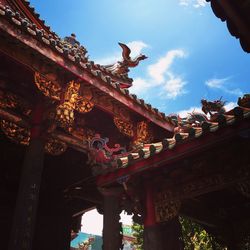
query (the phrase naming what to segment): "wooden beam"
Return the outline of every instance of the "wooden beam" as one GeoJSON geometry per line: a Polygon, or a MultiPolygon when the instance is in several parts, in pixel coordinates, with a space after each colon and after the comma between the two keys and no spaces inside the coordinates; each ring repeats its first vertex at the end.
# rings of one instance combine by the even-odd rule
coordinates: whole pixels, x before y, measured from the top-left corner
{"type": "MultiPolygon", "coordinates": [[[[58,131],[55,131],[50,135],[54,138],[62,141],[66,143],[71,147],[81,152],[87,153],[88,147],[88,145],[83,143],[83,141],[78,139],[74,137],[63,133],[58,131]]],[[[18,115],[11,111],[1,108],[0,109],[0,118],[8,121],[12,122],[21,127],[28,128],[30,128],[30,124],[29,123],[25,118],[18,115]]]]}
{"type": "Polygon", "coordinates": [[[250,121],[246,120],[241,122],[240,126],[235,127],[229,126],[215,132],[204,135],[200,138],[194,139],[178,145],[173,149],[164,151],[158,154],[156,154],[146,159],[142,159],[137,161],[133,164],[125,168],[116,169],[116,170],[105,175],[97,176],[97,186],[107,186],[114,182],[118,179],[125,176],[135,176],[150,169],[152,170],[163,167],[166,169],[171,167],[175,163],[188,157],[192,156],[199,153],[204,152],[211,149],[215,145],[224,141],[228,141],[234,137],[238,137],[241,132],[249,130],[249,122],[250,121]]]}

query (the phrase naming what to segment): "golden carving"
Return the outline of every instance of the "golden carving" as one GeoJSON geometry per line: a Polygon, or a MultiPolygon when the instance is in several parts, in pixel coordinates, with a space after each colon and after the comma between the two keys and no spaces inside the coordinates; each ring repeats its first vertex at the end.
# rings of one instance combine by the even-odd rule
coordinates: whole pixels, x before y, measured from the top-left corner
{"type": "Polygon", "coordinates": [[[31,110],[28,106],[27,102],[18,96],[14,94],[7,92],[3,93],[5,92],[0,91],[0,108],[15,109],[17,109],[22,112],[22,114],[26,115],[30,115],[31,111],[31,110]]]}
{"type": "Polygon", "coordinates": [[[118,117],[114,117],[114,122],[116,126],[119,130],[120,132],[129,137],[133,137],[134,135],[134,126],[131,122],[127,121],[125,121],[121,119],[118,117]]]}
{"type": "Polygon", "coordinates": [[[150,130],[148,122],[142,121],[138,123],[137,122],[136,137],[136,138],[133,143],[135,146],[139,145],[143,143],[148,143],[152,142],[153,138],[153,135],[151,130],[150,130]]]}
{"type": "Polygon", "coordinates": [[[56,111],[55,119],[60,125],[61,126],[65,128],[68,128],[73,126],[74,118],[74,110],[76,110],[81,113],[85,113],[91,111],[93,107],[94,106],[92,102],[79,95],[80,87],[80,83],[78,83],[74,81],[70,81],[68,84],[63,96],[62,100],[63,102],[57,106],[56,111]]]}
{"type": "MultiPolygon", "coordinates": [[[[5,120],[1,120],[1,128],[7,138],[17,143],[25,146],[29,145],[30,139],[30,132],[27,128],[23,128],[11,122],[5,120]]],[[[67,147],[66,143],[63,142],[56,139],[50,138],[49,137],[45,145],[45,151],[50,154],[53,155],[57,155],[61,154],[66,151],[67,147]]]]}
{"type": "Polygon", "coordinates": [[[34,75],[35,83],[36,85],[41,92],[46,96],[56,100],[60,100],[60,97],[61,89],[60,85],[47,79],[46,77],[37,72],[36,71],[34,75]]]}
{"type": "Polygon", "coordinates": [[[3,93],[1,90],[0,95],[0,107],[3,108],[8,108],[13,109],[17,107],[17,103],[18,103],[16,96],[12,94],[7,93],[3,93]]]}
{"type": "Polygon", "coordinates": [[[67,128],[72,126],[74,121],[74,110],[70,104],[71,103],[66,102],[65,103],[58,105],[56,109],[55,119],[59,124],[62,127],[67,128]]]}
{"type": "Polygon", "coordinates": [[[45,151],[50,154],[55,156],[58,155],[59,155],[65,152],[67,148],[67,144],[63,142],[53,138],[48,138],[48,139],[45,145],[45,151]]]}
{"type": "Polygon", "coordinates": [[[157,222],[163,222],[168,221],[174,218],[178,215],[181,206],[181,202],[178,200],[169,200],[166,196],[162,195],[157,195],[157,197],[155,201],[155,205],[156,219],[157,222]]]}
{"type": "Polygon", "coordinates": [[[30,133],[28,129],[20,127],[13,123],[5,120],[1,120],[1,128],[5,135],[11,140],[17,143],[19,143],[23,145],[28,145],[29,143],[30,137],[30,133]]]}
{"type": "Polygon", "coordinates": [[[92,102],[88,100],[83,99],[85,98],[80,97],[76,104],[76,110],[81,113],[85,113],[89,112],[93,109],[94,105],[93,102],[92,102]]]}

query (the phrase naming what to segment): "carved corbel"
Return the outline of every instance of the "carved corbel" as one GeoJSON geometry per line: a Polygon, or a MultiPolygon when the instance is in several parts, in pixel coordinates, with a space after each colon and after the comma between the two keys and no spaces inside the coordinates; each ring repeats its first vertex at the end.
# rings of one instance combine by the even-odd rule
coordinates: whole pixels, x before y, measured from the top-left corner
{"type": "Polygon", "coordinates": [[[90,112],[93,108],[94,104],[91,100],[92,96],[88,93],[81,95],[80,92],[81,84],[72,80],[67,85],[64,91],[61,86],[56,82],[49,80],[44,76],[37,72],[36,71],[34,76],[35,80],[35,83],[38,88],[43,94],[51,99],[56,101],[60,101],[55,110],[55,112],[52,112],[54,117],[53,117],[57,124],[62,127],[67,129],[72,127],[74,122],[74,117],[75,119],[74,112],[76,111],[80,113],[85,113],[90,112]]]}
{"type": "Polygon", "coordinates": [[[181,202],[178,200],[165,200],[156,202],[155,203],[156,221],[159,222],[165,222],[170,220],[178,216],[181,205],[181,202]]]}
{"type": "Polygon", "coordinates": [[[146,143],[150,143],[152,142],[154,138],[153,139],[153,134],[150,128],[149,123],[145,121],[140,121],[142,122],[138,122],[136,128],[136,134],[134,138],[135,138],[133,142],[133,147],[135,147],[137,148],[146,143]]]}
{"type": "Polygon", "coordinates": [[[31,109],[26,101],[20,97],[12,93],[8,92],[4,92],[0,90],[0,108],[7,109],[16,110],[20,111],[23,115],[28,116],[31,114],[31,109]]]}
{"type": "Polygon", "coordinates": [[[134,137],[134,124],[132,122],[128,121],[126,121],[116,116],[115,118],[114,116],[114,123],[120,132],[125,135],[131,138],[134,137]]]}
{"type": "Polygon", "coordinates": [[[57,82],[49,80],[43,75],[38,72],[35,72],[34,76],[34,80],[35,84],[37,87],[43,94],[51,99],[59,101],[62,89],[60,85],[57,82]]]}
{"type": "Polygon", "coordinates": [[[1,128],[6,137],[10,139],[10,140],[22,145],[28,145],[30,140],[30,133],[29,129],[25,128],[23,128],[11,122],[5,120],[1,120],[1,128]]]}

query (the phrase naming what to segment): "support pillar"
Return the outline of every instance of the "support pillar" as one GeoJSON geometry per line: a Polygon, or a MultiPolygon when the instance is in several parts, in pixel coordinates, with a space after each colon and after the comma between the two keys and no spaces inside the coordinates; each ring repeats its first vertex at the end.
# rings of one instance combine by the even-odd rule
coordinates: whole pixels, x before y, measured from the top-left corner
{"type": "Polygon", "coordinates": [[[120,234],[121,226],[120,221],[119,223],[120,217],[120,210],[119,197],[113,194],[109,193],[105,193],[104,196],[104,206],[103,227],[103,250],[115,250],[122,249],[122,235],[120,234]]]}
{"type": "Polygon", "coordinates": [[[71,230],[71,223],[72,215],[70,209],[67,204],[63,197],[62,193],[59,191],[54,192],[51,189],[44,193],[41,192],[42,196],[39,201],[39,205],[36,224],[36,228],[34,237],[32,250],[70,250],[71,230]]]}
{"type": "Polygon", "coordinates": [[[19,187],[19,191],[17,196],[15,212],[14,213],[12,228],[12,232],[10,238],[9,246],[9,250],[14,250],[18,249],[23,250],[32,250],[32,244],[34,228],[36,216],[37,207],[39,198],[39,192],[43,167],[44,151],[44,141],[42,137],[42,130],[43,108],[42,104],[38,104],[34,109],[32,114],[32,118],[30,142],[25,155],[19,187]]]}
{"type": "Polygon", "coordinates": [[[160,225],[161,237],[161,241],[163,246],[165,246],[165,248],[163,249],[172,250],[183,250],[184,248],[184,244],[182,240],[182,231],[181,226],[179,221],[178,216],[168,221],[163,223],[160,225]]]}
{"type": "Polygon", "coordinates": [[[150,182],[146,182],[145,185],[146,196],[145,201],[145,206],[146,212],[145,210],[144,229],[143,238],[144,250],[159,250],[163,249],[162,246],[160,237],[160,233],[158,225],[156,223],[156,219],[154,201],[154,195],[152,185],[150,182]]]}

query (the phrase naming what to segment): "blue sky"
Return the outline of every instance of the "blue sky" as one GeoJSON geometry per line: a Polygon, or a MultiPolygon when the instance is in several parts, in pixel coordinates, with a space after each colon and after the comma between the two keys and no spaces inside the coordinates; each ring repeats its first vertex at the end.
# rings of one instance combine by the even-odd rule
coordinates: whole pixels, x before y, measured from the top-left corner
{"type": "Polygon", "coordinates": [[[121,50],[117,43],[121,42],[129,44],[134,55],[140,52],[146,54],[149,58],[145,60],[136,68],[131,70],[130,75],[134,80],[134,85],[130,91],[167,114],[187,110],[192,110],[200,105],[200,99],[205,98],[212,100],[222,97],[227,101],[228,107],[232,107],[240,95],[250,92],[250,76],[249,72],[250,56],[241,49],[239,41],[230,35],[225,24],[215,17],[209,4],[202,0],[126,0],[122,1],[112,0],[75,0],[70,2],[65,0],[55,0],[45,1],[31,0],[31,3],[46,22],[59,36],[64,37],[74,32],[81,44],[87,48],[90,59],[98,63],[108,64],[119,60],[121,54],[121,50]]]}

